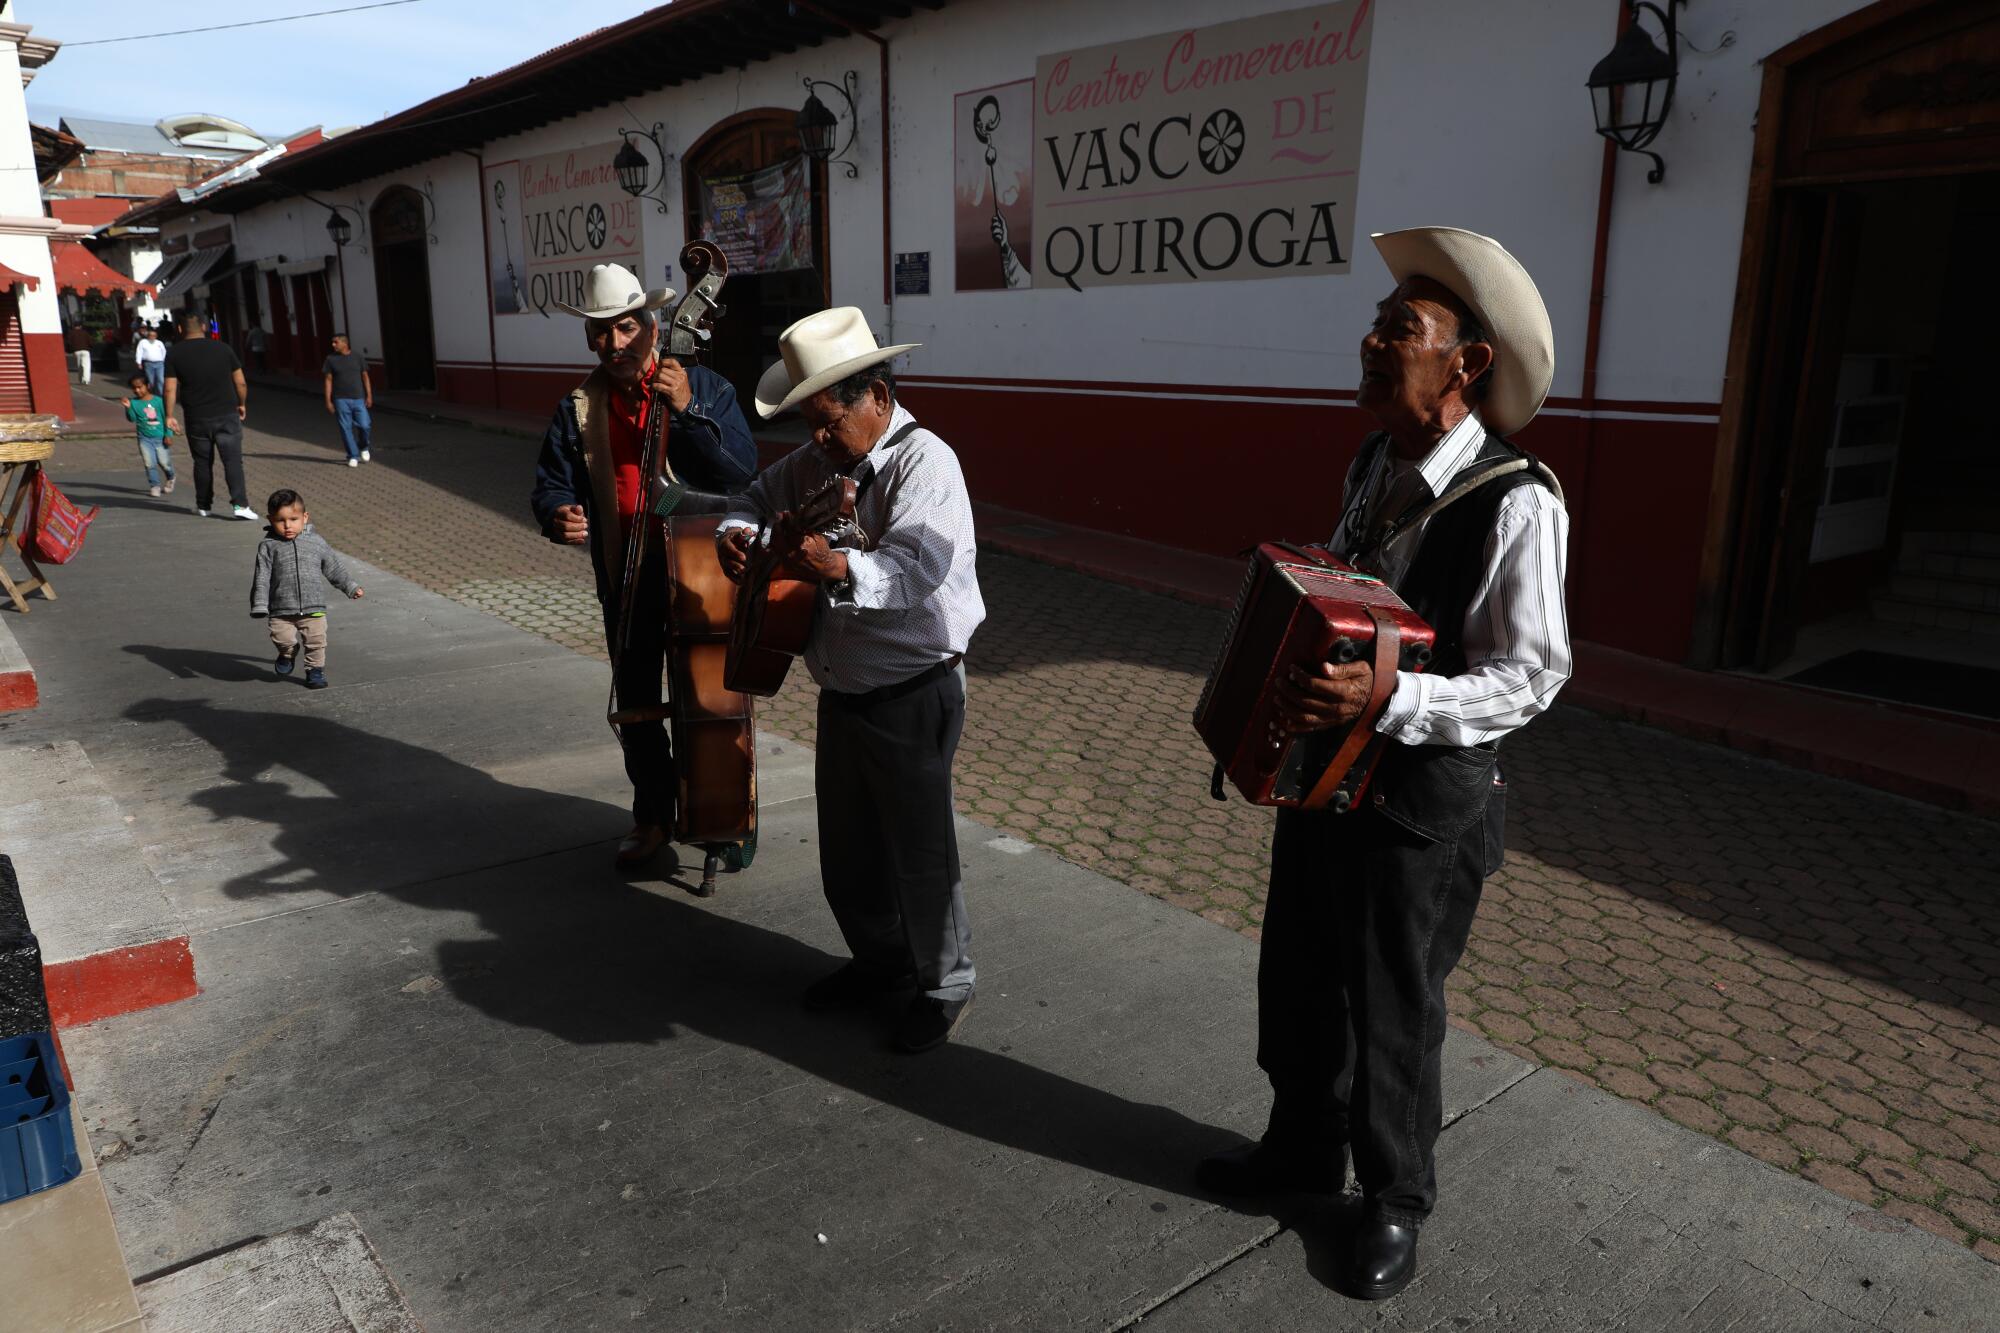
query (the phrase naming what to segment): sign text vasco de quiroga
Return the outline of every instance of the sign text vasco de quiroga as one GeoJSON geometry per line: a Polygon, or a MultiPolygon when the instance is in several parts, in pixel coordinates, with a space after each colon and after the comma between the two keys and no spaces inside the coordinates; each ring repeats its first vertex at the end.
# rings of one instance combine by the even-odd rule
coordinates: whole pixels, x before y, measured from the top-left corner
{"type": "Polygon", "coordinates": [[[1041,57],[1037,63],[1034,228],[1038,251],[1035,286],[1084,287],[1347,272],[1350,255],[1371,33],[1372,0],[1345,1],[1041,57]]]}
{"type": "Polygon", "coordinates": [[[580,305],[585,274],[594,264],[616,263],[644,278],[641,203],[621,190],[613,164],[621,141],[612,142],[486,166],[485,179],[490,288],[495,314],[552,314],[556,301],[580,305]]]}

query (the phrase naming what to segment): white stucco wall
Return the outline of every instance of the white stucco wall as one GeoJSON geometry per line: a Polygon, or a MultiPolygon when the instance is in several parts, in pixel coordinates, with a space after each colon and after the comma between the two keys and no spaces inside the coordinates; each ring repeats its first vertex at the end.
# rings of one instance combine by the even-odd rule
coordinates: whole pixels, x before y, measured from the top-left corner
{"type": "MultiPolygon", "coordinates": [[[[1071,290],[954,293],[952,235],[953,95],[1033,75],[1039,54],[1288,7],[1239,7],[1228,16],[1197,0],[1117,0],[1082,7],[1066,0],[963,0],[884,28],[892,44],[893,249],[931,251],[933,294],[898,298],[891,323],[882,296],[876,48],[863,38],[838,40],[485,145],[487,163],[614,139],[620,127],[665,122],[669,211],[643,206],[649,286],[683,243],[679,155],[714,124],[744,109],[801,103],[800,77],[860,72],[855,180],[829,172],[833,300],[862,307],[885,340],[922,342],[907,368],[922,375],[1347,388],[1357,380],[1355,346],[1389,280],[1365,234],[1423,223],[1462,226],[1500,238],[1538,280],[1557,338],[1556,397],[1578,395],[1601,162],[1583,79],[1613,41],[1620,0],[1521,0],[1490,6],[1455,0],[1376,0],[1351,274],[1071,290]]],[[[1669,163],[1664,184],[1646,183],[1647,159],[1621,154],[1613,214],[1598,391],[1602,399],[1714,403],[1720,396],[1763,55],[1861,5],[1862,0],[1707,0],[1679,11],[1685,41],[1674,117],[1655,145],[1669,163]]],[[[439,362],[483,366],[489,357],[479,171],[470,155],[455,154],[326,195],[365,212],[390,184],[431,185],[436,211],[431,281],[439,362]]],[[[331,253],[321,209],[297,200],[238,216],[238,257],[331,253]]],[[[583,366],[588,360],[574,321],[530,315],[495,318],[493,354],[502,365],[583,366]]],[[[357,243],[346,251],[348,322],[360,349],[380,349],[372,258],[357,243]]]]}
{"type": "MultiPolygon", "coordinates": [[[[19,47],[12,34],[0,35],[0,160],[11,168],[0,173],[0,221],[0,263],[37,281],[33,291],[23,285],[18,294],[22,332],[28,335],[60,333],[60,317],[48,237],[54,223],[45,221],[23,89],[19,47]]],[[[0,6],[0,21],[20,23],[12,5],[0,6]]]]}
{"type": "MultiPolygon", "coordinates": [[[[1181,382],[1348,388],[1358,380],[1356,345],[1389,281],[1365,234],[1414,225],[1457,225],[1499,238],[1534,275],[1551,314],[1558,349],[1555,397],[1579,393],[1601,159],[1583,80],[1613,43],[1620,0],[1555,0],[1471,5],[1462,0],[1377,0],[1350,275],[1033,292],[953,292],[951,232],[952,102],[956,92],[1033,75],[1037,55],[1285,7],[1239,7],[1227,16],[1199,0],[1139,0],[1080,6],[1055,0],[963,4],[904,24],[894,37],[895,249],[933,252],[933,295],[899,300],[897,337],[925,341],[910,368],[935,375],[1181,382]]],[[[1862,0],[1712,0],[1679,11],[1684,37],[1707,49],[1733,29],[1734,44],[1706,55],[1684,47],[1674,116],[1654,146],[1669,162],[1664,183],[1648,185],[1646,158],[1621,153],[1614,203],[1598,387],[1600,398],[1708,402],[1719,400],[1763,55],[1861,5],[1862,0]]]]}

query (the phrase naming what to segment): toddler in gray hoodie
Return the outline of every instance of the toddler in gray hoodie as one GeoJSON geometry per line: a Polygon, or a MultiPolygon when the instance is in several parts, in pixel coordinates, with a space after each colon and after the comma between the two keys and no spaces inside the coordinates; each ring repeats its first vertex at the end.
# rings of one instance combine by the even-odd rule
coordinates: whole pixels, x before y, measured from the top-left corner
{"type": "Polygon", "coordinates": [[[307,688],[320,689],[328,685],[324,672],[327,639],[326,583],[357,600],[365,591],[350,579],[339,556],[314,530],[300,495],[290,488],[273,491],[267,503],[268,528],[258,547],[251,596],[251,616],[268,619],[270,637],[277,650],[275,669],[279,676],[290,676],[302,646],[307,688]]]}

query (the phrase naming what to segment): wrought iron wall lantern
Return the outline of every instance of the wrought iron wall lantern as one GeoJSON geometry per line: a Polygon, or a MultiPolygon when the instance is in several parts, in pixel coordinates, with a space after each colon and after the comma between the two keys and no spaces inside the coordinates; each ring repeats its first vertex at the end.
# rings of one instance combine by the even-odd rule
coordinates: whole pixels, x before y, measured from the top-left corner
{"type": "Polygon", "coordinates": [[[1631,17],[1610,53],[1594,65],[1587,81],[1598,133],[1625,151],[1645,154],[1655,163],[1646,180],[1657,185],[1664,177],[1664,159],[1648,147],[1666,125],[1677,80],[1679,48],[1675,9],[1687,0],[1666,0],[1665,8],[1645,0],[1628,0],[1631,17]],[[1639,22],[1642,10],[1653,14],[1665,43],[1665,50],[1639,22]]]}
{"type": "Polygon", "coordinates": [[[663,122],[655,122],[649,130],[621,129],[622,145],[613,160],[613,166],[622,189],[633,198],[647,197],[654,200],[660,213],[670,213],[669,203],[665,196],[668,174],[665,168],[668,158],[661,139],[664,129],[663,122]],[[651,183],[651,166],[644,153],[636,147],[635,138],[650,141],[661,164],[660,179],[651,183]]]}
{"type": "Polygon", "coordinates": [[[366,235],[366,214],[360,206],[329,202],[304,193],[303,198],[327,211],[325,226],[326,232],[338,251],[343,250],[354,240],[358,231],[362,242],[358,247],[360,253],[367,254],[366,235]],[[348,215],[352,215],[353,221],[349,221],[348,215]]]}
{"type": "MultiPolygon", "coordinates": [[[[344,249],[352,240],[355,228],[344,215],[349,210],[343,205],[328,205],[328,215],[325,228],[337,249],[344,249]]],[[[356,215],[358,221],[360,216],[357,210],[356,215]]],[[[366,253],[365,244],[361,249],[366,253]]]]}
{"type": "Polygon", "coordinates": [[[858,89],[858,71],[848,70],[838,84],[806,77],[802,81],[808,93],[808,99],[797,115],[796,125],[803,153],[817,162],[837,162],[844,166],[849,180],[859,177],[858,165],[847,157],[856,137],[855,95],[858,89]],[[839,116],[816,96],[816,87],[824,87],[837,94],[846,105],[848,130],[845,142],[836,151],[834,146],[840,121],[839,116]]]}

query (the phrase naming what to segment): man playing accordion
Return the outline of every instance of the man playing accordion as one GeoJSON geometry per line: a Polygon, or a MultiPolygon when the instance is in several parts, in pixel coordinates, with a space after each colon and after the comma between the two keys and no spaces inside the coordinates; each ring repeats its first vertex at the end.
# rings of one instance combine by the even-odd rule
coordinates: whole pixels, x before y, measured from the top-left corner
{"type": "MultiPolygon", "coordinates": [[[[1380,423],[1349,471],[1333,553],[1383,578],[1438,635],[1429,671],[1400,671],[1374,728],[1391,743],[1355,811],[1284,809],[1278,815],[1260,961],[1258,1061],[1273,1085],[1274,1101],[1263,1139],[1203,1161],[1201,1183],[1222,1194],[1341,1190],[1350,1156],[1364,1206],[1344,1282],[1351,1295],[1378,1300],[1401,1290],[1415,1273],[1417,1233],[1436,1202],[1434,1149],[1443,1118],[1439,1068],[1446,1027],[1445,980],[1463,952],[1484,879],[1501,864],[1505,791],[1496,750],[1501,739],[1545,709],[1572,669],[1563,593],[1568,518],[1552,474],[1534,462],[1486,480],[1441,509],[1433,503],[1500,464],[1528,457],[1503,438],[1529,424],[1545,399],[1553,372],[1552,332],[1542,300],[1526,271],[1494,240],[1454,228],[1417,228],[1374,237],[1396,283],[1362,342],[1358,404],[1380,423]]],[[[1365,660],[1295,672],[1277,685],[1277,708],[1294,733],[1350,724],[1370,701],[1373,667],[1365,660]]]]}

